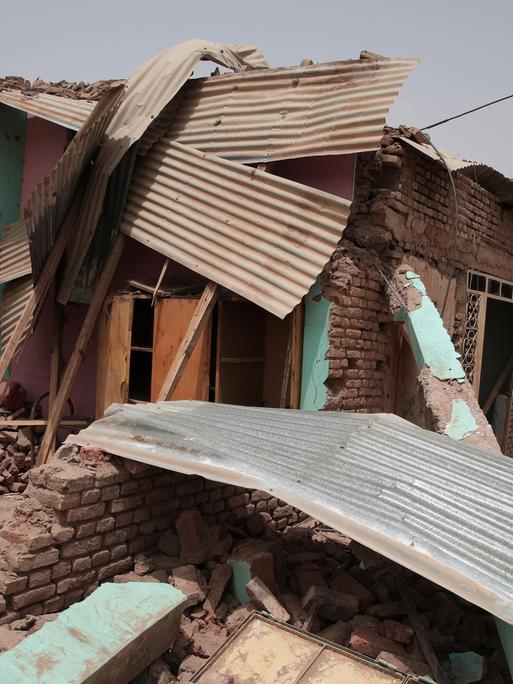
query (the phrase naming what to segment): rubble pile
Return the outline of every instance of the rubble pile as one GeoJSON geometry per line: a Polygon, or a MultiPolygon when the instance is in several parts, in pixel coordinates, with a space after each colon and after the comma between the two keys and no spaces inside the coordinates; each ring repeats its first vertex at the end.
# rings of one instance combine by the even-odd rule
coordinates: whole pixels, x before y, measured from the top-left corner
{"type": "Polygon", "coordinates": [[[9,493],[19,493],[24,491],[28,483],[29,471],[33,464],[32,451],[32,445],[37,439],[29,427],[15,426],[6,422],[21,420],[29,417],[30,406],[26,402],[26,394],[17,383],[10,381],[0,382],[0,494],[9,493]]]}
{"type": "Polygon", "coordinates": [[[14,90],[21,91],[28,96],[42,93],[59,96],[72,99],[98,101],[106,91],[114,84],[122,83],[122,81],[110,80],[101,80],[91,83],[79,82],[79,83],[62,80],[58,82],[47,82],[39,78],[31,81],[19,76],[7,76],[0,79],[0,91],[5,90],[14,90]]]}
{"type": "MultiPolygon", "coordinates": [[[[190,681],[193,675],[255,610],[374,659],[406,673],[428,675],[431,671],[410,617],[412,609],[420,620],[435,653],[449,677],[455,676],[454,668],[472,669],[472,679],[456,681],[480,681],[490,684],[503,684],[511,681],[493,617],[429,581],[404,569],[365,547],[309,518],[281,531],[270,527],[258,512],[249,515],[236,526],[221,524],[207,526],[199,510],[195,508],[180,512],[173,528],[161,532],[155,551],[135,554],[132,570],[113,576],[113,582],[164,582],[173,584],[188,597],[178,638],[168,651],[135,679],[133,684],[165,684],[190,681]]],[[[53,615],[29,616],[0,627],[0,652],[13,647],[45,622],[53,615]]]]}

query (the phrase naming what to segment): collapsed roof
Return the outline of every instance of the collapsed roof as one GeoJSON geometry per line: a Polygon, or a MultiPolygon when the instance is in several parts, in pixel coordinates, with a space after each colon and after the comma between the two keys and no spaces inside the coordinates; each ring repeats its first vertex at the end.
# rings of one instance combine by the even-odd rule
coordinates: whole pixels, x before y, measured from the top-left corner
{"type": "Polygon", "coordinates": [[[385,556],[418,573],[513,625],[513,531],[510,523],[513,513],[513,460],[422,429],[396,416],[254,408],[190,401],[179,401],[140,405],[113,405],[103,418],[66,441],[83,446],[91,446],[119,456],[179,472],[197,475],[239,486],[265,490],[385,556]]]}

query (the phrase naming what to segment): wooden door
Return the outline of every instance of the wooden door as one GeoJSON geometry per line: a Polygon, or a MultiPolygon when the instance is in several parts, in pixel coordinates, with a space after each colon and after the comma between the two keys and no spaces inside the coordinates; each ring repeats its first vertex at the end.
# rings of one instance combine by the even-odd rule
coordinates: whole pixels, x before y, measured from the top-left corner
{"type": "MultiPolygon", "coordinates": [[[[157,400],[161,387],[179,346],[186,334],[189,324],[198,304],[198,299],[179,298],[181,299],[158,299],[155,305],[154,324],[151,401],[157,400]]],[[[210,356],[212,327],[210,319],[199,338],[171,400],[193,399],[197,400],[208,401],[209,397],[210,373],[210,356]]]]}
{"type": "Polygon", "coordinates": [[[105,409],[113,403],[126,403],[128,399],[130,363],[130,352],[133,310],[133,297],[126,295],[121,295],[106,298],[100,317],[98,333],[98,352],[96,398],[96,419],[103,417],[105,409]]]}

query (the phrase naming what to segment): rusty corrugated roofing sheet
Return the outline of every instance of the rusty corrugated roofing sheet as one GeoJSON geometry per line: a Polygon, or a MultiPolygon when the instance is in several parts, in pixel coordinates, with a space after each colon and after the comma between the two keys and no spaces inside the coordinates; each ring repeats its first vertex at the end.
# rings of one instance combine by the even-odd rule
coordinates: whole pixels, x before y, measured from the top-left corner
{"type": "Polygon", "coordinates": [[[182,145],[165,136],[136,164],[121,225],[123,232],[155,250],[237,293],[282,318],[296,306],[307,292],[335,249],[345,227],[351,203],[347,200],[258,170],[205,154],[191,147],[182,145]]]}
{"type": "Polygon", "coordinates": [[[109,178],[130,147],[139,140],[147,129],[189,78],[200,60],[207,59],[232,69],[257,68],[267,65],[259,50],[251,46],[229,46],[202,40],[191,40],[168,49],[141,65],[127,81],[125,87],[125,95],[119,109],[109,126],[84,195],[83,208],[77,222],[73,247],[68,258],[61,288],[57,298],[63,305],[67,302],[95,231],[102,208],[109,178]]]}
{"type": "Polygon", "coordinates": [[[13,90],[0,91],[0,102],[6,105],[51,121],[67,128],[78,131],[85,122],[98,102],[74,99],[41,93],[36,93],[29,95],[13,90]]]}
{"type": "Polygon", "coordinates": [[[103,418],[66,441],[97,447],[107,452],[155,466],[244,487],[262,489],[389,558],[418,573],[513,625],[513,459],[430,432],[393,415],[257,408],[188,401],[138,405],[112,405],[103,418]]]}
{"type": "Polygon", "coordinates": [[[31,273],[31,268],[29,244],[25,221],[22,220],[3,229],[3,234],[0,240],[0,285],[4,284],[13,280],[27,275],[31,273]]]}
{"type": "Polygon", "coordinates": [[[32,278],[28,276],[10,282],[4,287],[0,304],[0,350],[4,348],[10,338],[13,331],[33,291],[32,278]]]}
{"type": "Polygon", "coordinates": [[[110,121],[119,104],[122,89],[121,85],[108,91],[94,109],[90,117],[68,146],[63,155],[51,173],[40,182],[31,193],[24,211],[26,219],[30,245],[33,275],[36,281],[48,256],[77,190],[80,180],[91,161],[110,121]]]}
{"type": "Polygon", "coordinates": [[[246,163],[318,155],[344,154],[378,149],[388,111],[403,83],[420,60],[415,59],[375,58],[244,72],[202,79],[188,85],[170,132],[177,141],[225,158],[246,163]]]}
{"type": "Polygon", "coordinates": [[[468,164],[463,168],[458,168],[459,172],[472,179],[484,188],[493,194],[504,204],[509,205],[513,205],[513,180],[505,176],[500,172],[485,164],[468,164]]]}

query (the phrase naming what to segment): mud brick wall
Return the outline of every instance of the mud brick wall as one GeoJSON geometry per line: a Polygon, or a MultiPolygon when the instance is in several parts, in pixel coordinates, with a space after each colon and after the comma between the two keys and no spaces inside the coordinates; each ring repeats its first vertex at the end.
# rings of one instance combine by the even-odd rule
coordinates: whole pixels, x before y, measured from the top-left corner
{"type": "Polygon", "coordinates": [[[184,510],[198,507],[208,524],[235,523],[241,516],[257,515],[272,528],[283,529],[298,520],[299,512],[266,492],[247,490],[193,476],[183,475],[112,457],[96,450],[82,449],[80,453],[65,446],[52,463],[30,471],[30,482],[24,494],[3,495],[0,516],[0,624],[8,623],[26,614],[36,615],[59,611],[86,596],[102,582],[133,569],[134,554],[155,550],[160,533],[174,526],[177,515],[184,510]]]}
{"type": "Polygon", "coordinates": [[[332,302],[329,324],[329,364],[327,409],[371,412],[395,410],[388,400],[388,382],[397,350],[393,325],[384,296],[385,279],[400,263],[410,263],[423,279],[434,302],[440,309],[449,283],[451,287],[444,319],[457,349],[461,350],[464,335],[467,274],[468,270],[478,270],[513,282],[513,211],[502,206],[497,198],[473,180],[461,174],[454,174],[459,206],[459,226],[456,251],[453,250],[455,225],[452,189],[447,172],[443,166],[398,141],[399,132],[390,131],[383,139],[379,152],[358,155],[355,177],[355,193],[348,223],[343,238],[321,276],[322,295],[332,302]]]}

